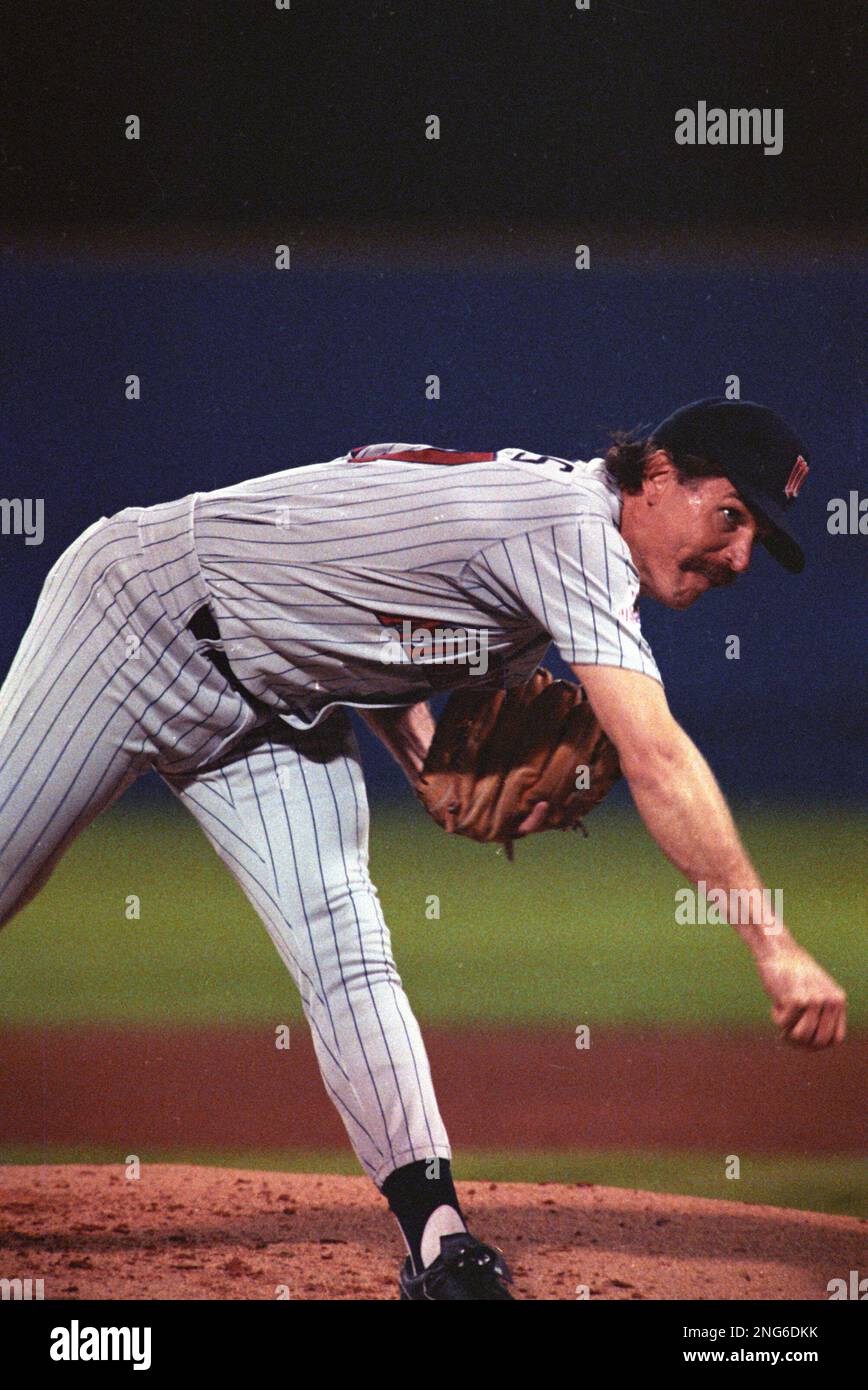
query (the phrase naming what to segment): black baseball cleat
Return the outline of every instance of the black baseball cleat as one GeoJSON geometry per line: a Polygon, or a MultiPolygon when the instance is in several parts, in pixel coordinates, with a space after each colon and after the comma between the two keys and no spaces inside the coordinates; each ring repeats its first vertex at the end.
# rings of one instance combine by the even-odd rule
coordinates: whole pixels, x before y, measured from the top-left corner
{"type": "Polygon", "coordinates": [[[399,1277],[400,1299],[411,1301],[471,1301],[514,1300],[507,1287],[512,1281],[512,1276],[500,1252],[482,1243],[466,1231],[441,1237],[440,1255],[418,1275],[414,1275],[409,1257],[405,1260],[399,1277]]]}

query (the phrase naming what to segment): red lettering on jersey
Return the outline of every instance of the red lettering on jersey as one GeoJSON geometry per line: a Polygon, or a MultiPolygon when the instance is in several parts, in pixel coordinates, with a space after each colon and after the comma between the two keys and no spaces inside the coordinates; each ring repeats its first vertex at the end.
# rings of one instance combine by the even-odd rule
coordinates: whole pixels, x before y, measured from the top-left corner
{"type": "MultiPolygon", "coordinates": [[[[372,456],[364,461],[373,461],[379,459],[393,459],[402,461],[449,465],[492,461],[496,458],[494,452],[462,452],[429,448],[399,451],[372,456]]],[[[350,458],[355,459],[367,446],[350,450],[350,458]]]]}
{"type": "Polygon", "coordinates": [[[412,629],[425,629],[432,632],[438,627],[444,626],[443,621],[432,618],[417,618],[402,614],[390,614],[375,612],[374,615],[381,624],[387,627],[401,628],[404,622],[408,622],[412,629]]]}

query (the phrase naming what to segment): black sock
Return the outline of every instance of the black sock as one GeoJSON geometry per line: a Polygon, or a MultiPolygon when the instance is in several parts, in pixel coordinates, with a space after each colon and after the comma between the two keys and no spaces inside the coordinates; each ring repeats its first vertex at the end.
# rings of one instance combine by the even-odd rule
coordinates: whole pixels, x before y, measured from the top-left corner
{"type": "Polygon", "coordinates": [[[421,1242],[428,1219],[437,1208],[444,1205],[453,1207],[463,1219],[448,1160],[433,1158],[410,1163],[392,1172],[384,1182],[381,1190],[400,1226],[407,1243],[415,1273],[422,1269],[421,1242]]]}

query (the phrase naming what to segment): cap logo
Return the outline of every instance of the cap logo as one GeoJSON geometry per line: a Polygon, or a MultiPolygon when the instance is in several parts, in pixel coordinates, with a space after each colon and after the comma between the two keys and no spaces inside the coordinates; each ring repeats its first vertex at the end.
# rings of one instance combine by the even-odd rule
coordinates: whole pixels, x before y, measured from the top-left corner
{"type": "Polygon", "coordinates": [[[809,472],[809,467],[803,457],[799,455],[787,481],[784,491],[787,498],[796,498],[809,472]]]}

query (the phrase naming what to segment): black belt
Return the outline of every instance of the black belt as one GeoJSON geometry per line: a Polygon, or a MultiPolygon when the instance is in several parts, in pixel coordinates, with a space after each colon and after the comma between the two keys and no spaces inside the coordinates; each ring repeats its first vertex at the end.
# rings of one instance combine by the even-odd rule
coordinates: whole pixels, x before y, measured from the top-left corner
{"type": "MultiPolygon", "coordinates": [[[[236,676],[232,669],[224,651],[219,648],[212,648],[205,653],[230,686],[252,704],[262,708],[264,703],[246,689],[236,676]]],[[[206,604],[195,612],[187,625],[188,629],[198,641],[222,641],[216,621],[210,607],[206,604]]]]}
{"type": "MultiPolygon", "coordinates": [[[[291,707],[268,704],[248,690],[233,671],[224,651],[220,647],[207,649],[204,653],[223,676],[231,688],[259,713],[268,718],[273,718],[279,714],[292,712],[291,707]]],[[[188,623],[187,628],[198,641],[218,642],[222,640],[218,626],[210,606],[206,604],[196,611],[188,623]]]]}

